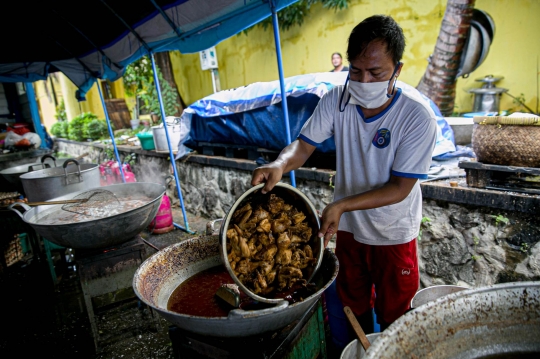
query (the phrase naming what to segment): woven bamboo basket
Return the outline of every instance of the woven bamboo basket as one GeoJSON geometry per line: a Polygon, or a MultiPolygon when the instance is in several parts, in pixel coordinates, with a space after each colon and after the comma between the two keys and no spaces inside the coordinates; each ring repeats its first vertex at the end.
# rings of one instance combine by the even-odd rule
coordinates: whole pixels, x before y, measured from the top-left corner
{"type": "Polygon", "coordinates": [[[477,157],[477,161],[488,164],[525,167],[540,167],[540,118],[536,117],[481,116],[473,117],[474,124],[471,142],[473,150],[477,157]]]}

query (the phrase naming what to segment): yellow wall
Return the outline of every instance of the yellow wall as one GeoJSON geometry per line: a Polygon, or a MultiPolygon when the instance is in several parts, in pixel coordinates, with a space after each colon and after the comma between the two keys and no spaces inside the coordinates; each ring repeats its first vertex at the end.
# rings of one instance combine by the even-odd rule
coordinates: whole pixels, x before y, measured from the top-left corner
{"type": "MultiPolygon", "coordinates": [[[[316,72],[328,71],[332,68],[330,58],[335,50],[345,55],[348,35],[354,26],[368,16],[381,13],[393,16],[403,28],[407,42],[403,61],[405,65],[400,79],[416,87],[427,67],[427,58],[433,52],[446,6],[446,1],[422,0],[385,1],[379,0],[352,0],[349,9],[336,12],[324,9],[319,4],[314,7],[302,26],[280,32],[285,77],[316,72]]],[[[474,80],[491,74],[497,77],[505,77],[495,86],[507,88],[514,97],[524,93],[527,106],[536,111],[538,87],[538,75],[537,71],[540,53],[540,21],[540,0],[477,0],[474,7],[486,11],[493,19],[496,27],[495,35],[486,60],[467,78],[458,77],[456,92],[456,110],[463,113],[472,111],[474,96],[465,90],[479,87],[483,84],[474,80]]],[[[261,81],[270,81],[278,79],[278,73],[273,34],[270,28],[265,31],[257,27],[246,34],[235,35],[216,46],[221,84],[222,89],[229,89],[261,81]]],[[[175,52],[173,61],[177,81],[184,100],[188,105],[213,92],[210,72],[201,70],[198,54],[182,54],[175,52]]],[[[516,108],[510,96],[502,95],[500,109],[516,108]]]]}
{"type": "MultiPolygon", "coordinates": [[[[329,71],[332,67],[330,59],[332,52],[339,51],[345,56],[348,35],[354,26],[365,18],[374,14],[387,14],[393,16],[403,28],[407,43],[403,60],[404,66],[400,79],[416,87],[427,67],[427,59],[433,51],[446,6],[446,0],[351,0],[351,6],[346,10],[334,12],[315,5],[301,27],[296,26],[280,33],[285,77],[309,73],[329,71]]],[[[467,78],[458,78],[456,92],[456,111],[463,113],[472,111],[474,96],[465,90],[483,85],[475,80],[491,74],[497,77],[505,77],[495,86],[507,88],[514,97],[524,93],[527,106],[537,111],[538,71],[540,51],[540,42],[538,38],[540,31],[540,0],[476,0],[475,7],[485,11],[493,18],[496,27],[494,39],[485,62],[467,78]]],[[[257,82],[278,80],[278,72],[272,28],[265,30],[256,26],[247,35],[240,33],[216,45],[220,80],[222,90],[235,88],[257,82]]],[[[201,71],[199,54],[181,54],[177,51],[171,53],[175,78],[183,100],[188,105],[212,93],[213,89],[210,71],[201,71]]],[[[77,103],[73,95],[75,88],[68,79],[62,82],[62,89],[69,104],[68,119],[82,111],[91,111],[104,118],[103,112],[96,86],[88,93],[86,102],[77,103]]],[[[502,94],[500,109],[504,110],[517,107],[509,96],[502,94]]],[[[121,93],[122,79],[115,81],[117,93],[121,93]]],[[[128,108],[132,108],[133,104],[128,98],[128,108]]]]}
{"type": "Polygon", "coordinates": [[[48,131],[49,131],[51,127],[57,120],[55,115],[56,111],[53,95],[51,88],[46,81],[37,81],[34,83],[34,87],[40,115],[41,121],[45,126],[48,131]]]}

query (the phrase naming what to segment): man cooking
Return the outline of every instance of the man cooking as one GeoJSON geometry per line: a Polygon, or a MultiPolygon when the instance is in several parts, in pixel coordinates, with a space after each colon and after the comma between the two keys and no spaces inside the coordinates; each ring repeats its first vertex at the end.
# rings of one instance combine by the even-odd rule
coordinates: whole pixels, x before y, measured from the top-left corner
{"type": "Polygon", "coordinates": [[[251,184],[256,185],[265,182],[262,192],[269,192],[285,173],[296,169],[303,165],[319,144],[333,136],[336,144],[336,167],[334,201],[322,211],[319,237],[324,237],[325,246],[336,233],[336,252],[340,265],[336,283],[337,293],[343,305],[351,308],[366,333],[373,332],[372,307],[375,312],[382,331],[409,309],[409,305],[419,286],[419,276],[416,238],[418,234],[422,215],[422,200],[419,179],[426,179],[436,141],[437,124],[434,112],[416,96],[420,93],[403,91],[395,86],[403,66],[401,61],[405,45],[404,34],[399,25],[389,16],[376,15],[365,19],[353,29],[348,40],[347,57],[350,64],[348,78],[343,86],[336,86],[321,98],[312,116],[306,121],[297,139],[281,151],[277,159],[254,170],[251,184]]]}

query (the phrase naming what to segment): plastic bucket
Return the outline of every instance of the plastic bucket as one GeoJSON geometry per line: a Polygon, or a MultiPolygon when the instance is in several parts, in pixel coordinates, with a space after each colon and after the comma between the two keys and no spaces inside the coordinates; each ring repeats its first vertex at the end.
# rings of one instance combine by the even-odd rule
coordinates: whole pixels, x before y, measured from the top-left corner
{"type": "Polygon", "coordinates": [[[170,201],[169,197],[165,194],[162,198],[161,203],[156,216],[154,220],[149,224],[148,228],[152,233],[156,234],[160,234],[169,232],[174,229],[173,219],[170,201]]]}
{"type": "Polygon", "coordinates": [[[141,132],[137,134],[137,136],[141,144],[142,149],[147,150],[155,150],[154,136],[152,132],[141,132]]]}

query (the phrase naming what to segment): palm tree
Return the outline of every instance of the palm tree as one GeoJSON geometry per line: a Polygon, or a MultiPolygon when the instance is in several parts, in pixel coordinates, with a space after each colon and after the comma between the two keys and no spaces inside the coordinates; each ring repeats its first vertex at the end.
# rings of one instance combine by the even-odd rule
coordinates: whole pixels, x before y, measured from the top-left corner
{"type": "Polygon", "coordinates": [[[447,5],[434,51],[430,58],[428,66],[424,74],[417,87],[418,90],[432,100],[438,107],[444,116],[448,116],[452,114],[454,106],[456,81],[462,55],[468,35],[474,7],[475,0],[448,0],[447,5]]]}

